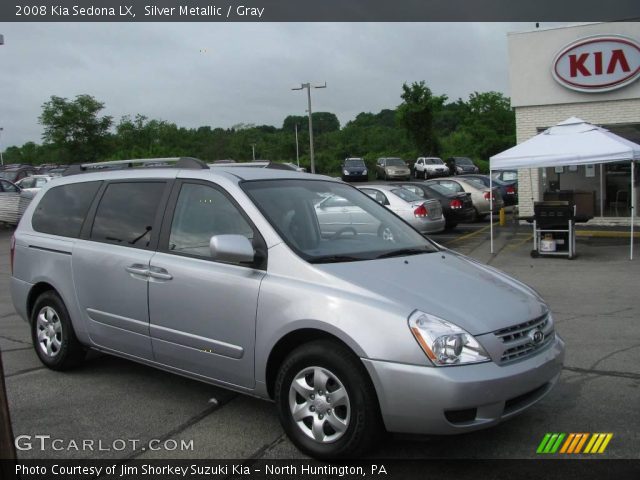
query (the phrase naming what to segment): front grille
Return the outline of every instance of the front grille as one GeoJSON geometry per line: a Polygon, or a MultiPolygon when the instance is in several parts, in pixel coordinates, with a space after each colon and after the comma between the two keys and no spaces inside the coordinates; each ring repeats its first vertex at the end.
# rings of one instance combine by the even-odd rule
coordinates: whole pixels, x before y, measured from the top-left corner
{"type": "Polygon", "coordinates": [[[547,346],[553,339],[555,334],[550,314],[546,314],[541,317],[494,332],[494,333],[504,345],[505,348],[501,356],[501,362],[507,362],[526,357],[547,346]],[[544,336],[539,343],[534,343],[528,334],[533,330],[540,330],[544,336]]]}

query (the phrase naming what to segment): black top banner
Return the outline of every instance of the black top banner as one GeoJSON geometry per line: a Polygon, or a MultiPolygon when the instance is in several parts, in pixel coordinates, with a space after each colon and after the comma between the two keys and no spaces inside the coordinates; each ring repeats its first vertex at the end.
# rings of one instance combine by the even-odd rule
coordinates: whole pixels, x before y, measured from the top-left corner
{"type": "Polygon", "coordinates": [[[0,4],[0,21],[5,22],[177,22],[404,22],[461,21],[577,21],[640,21],[640,0],[488,0],[56,0],[3,0],[0,4]]]}

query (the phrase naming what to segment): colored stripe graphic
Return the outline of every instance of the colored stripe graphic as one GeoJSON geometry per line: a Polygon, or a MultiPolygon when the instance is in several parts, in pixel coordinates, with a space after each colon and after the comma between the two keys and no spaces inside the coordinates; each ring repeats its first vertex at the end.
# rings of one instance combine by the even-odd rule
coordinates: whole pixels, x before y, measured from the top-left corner
{"type": "Polygon", "coordinates": [[[604,453],[613,436],[613,433],[571,433],[567,434],[563,433],[546,433],[539,445],[536,451],[537,454],[553,454],[557,453],[564,454],[600,454],[604,453]]]}
{"type": "Polygon", "coordinates": [[[556,453],[566,435],[565,433],[546,433],[539,445],[536,452],[539,454],[552,454],[556,453]]]}
{"type": "Polygon", "coordinates": [[[584,453],[599,454],[603,453],[608,445],[613,435],[612,433],[599,433],[593,435],[593,439],[589,443],[586,448],[584,453]]]}

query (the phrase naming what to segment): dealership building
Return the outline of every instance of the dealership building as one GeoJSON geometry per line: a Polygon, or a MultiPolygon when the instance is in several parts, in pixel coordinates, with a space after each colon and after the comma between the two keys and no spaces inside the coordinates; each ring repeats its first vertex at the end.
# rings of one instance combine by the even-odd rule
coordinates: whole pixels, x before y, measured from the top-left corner
{"type": "MultiPolygon", "coordinates": [[[[508,34],[511,104],[515,111],[517,143],[521,143],[550,127],[571,117],[576,117],[605,128],[640,145],[640,23],[628,22],[586,24],[508,34]]],[[[629,224],[631,167],[629,162],[532,169],[519,169],[518,174],[520,216],[533,215],[533,202],[545,199],[555,199],[554,194],[569,191],[577,192],[581,197],[582,207],[590,211],[594,218],[590,223],[615,224],[629,224]]],[[[640,198],[638,167],[636,163],[636,198],[640,198]]]]}

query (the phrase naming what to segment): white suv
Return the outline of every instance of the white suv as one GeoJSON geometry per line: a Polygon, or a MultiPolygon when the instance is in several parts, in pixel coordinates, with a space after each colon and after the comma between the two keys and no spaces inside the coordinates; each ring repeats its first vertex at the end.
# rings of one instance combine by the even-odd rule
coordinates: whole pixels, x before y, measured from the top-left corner
{"type": "Polygon", "coordinates": [[[448,176],[450,172],[448,167],[444,164],[443,160],[437,157],[419,157],[414,165],[414,174],[415,178],[422,178],[426,179],[435,177],[448,176]]]}

